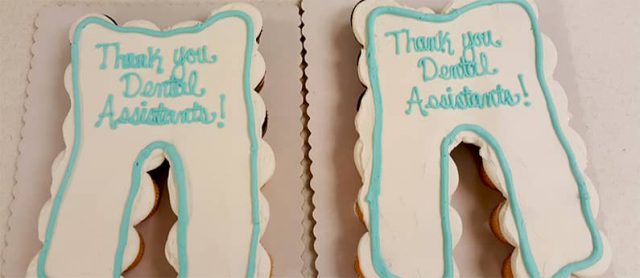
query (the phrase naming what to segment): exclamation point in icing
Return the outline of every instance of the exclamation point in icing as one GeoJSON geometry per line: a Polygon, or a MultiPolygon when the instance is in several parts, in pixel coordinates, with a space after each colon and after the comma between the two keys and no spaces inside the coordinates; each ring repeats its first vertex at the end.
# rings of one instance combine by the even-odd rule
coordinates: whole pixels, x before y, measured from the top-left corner
{"type": "Polygon", "coordinates": [[[224,94],[220,94],[220,116],[217,125],[219,128],[223,128],[224,126],[224,119],[226,118],[225,105],[225,101],[226,97],[224,94]]]}
{"type": "Polygon", "coordinates": [[[518,80],[519,80],[523,95],[524,95],[525,100],[524,104],[526,107],[530,107],[531,106],[531,102],[525,99],[528,99],[529,95],[528,91],[526,89],[524,82],[524,78],[523,74],[519,74],[518,76],[518,80]]]}

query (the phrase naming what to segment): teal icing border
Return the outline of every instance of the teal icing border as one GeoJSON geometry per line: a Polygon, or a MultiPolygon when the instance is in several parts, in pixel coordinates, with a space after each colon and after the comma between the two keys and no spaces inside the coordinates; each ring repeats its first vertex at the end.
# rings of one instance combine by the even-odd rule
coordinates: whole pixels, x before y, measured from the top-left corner
{"type": "MultiPolygon", "coordinates": [[[[251,212],[253,224],[246,277],[251,277],[255,276],[257,248],[259,242],[260,226],[258,171],[258,163],[257,159],[259,146],[257,131],[255,125],[255,115],[252,101],[251,72],[253,53],[255,44],[254,31],[254,23],[250,15],[242,11],[236,10],[228,10],[217,13],[201,23],[193,26],[160,31],[136,27],[121,27],[99,17],[88,17],[79,22],[74,32],[71,48],[72,80],[73,94],[74,140],[69,159],[59,190],[54,197],[41,251],[38,258],[37,271],[37,276],[41,278],[46,277],[45,268],[60,208],[72,174],[81,144],[81,128],[82,124],[80,98],[80,92],[78,84],[79,60],[79,39],[85,27],[91,24],[96,24],[117,32],[126,33],[134,33],[163,38],[185,33],[197,33],[223,19],[233,17],[241,19],[246,24],[246,42],[243,75],[243,94],[247,112],[248,130],[250,141],[250,161],[251,182],[250,186],[252,207],[251,212]]],[[[185,277],[187,269],[186,256],[186,226],[189,219],[179,220],[178,225],[179,277],[185,277]]],[[[172,162],[182,164],[180,159],[174,147],[167,143],[161,142],[154,142],[141,151],[138,158],[143,158],[147,152],[160,148],[168,152],[172,162]]],[[[122,264],[122,253],[120,249],[126,246],[128,227],[121,227],[118,245],[118,251],[114,260],[114,277],[120,277],[121,274],[115,272],[122,264]]],[[[132,194],[136,193],[139,180],[135,178],[139,171],[135,171],[139,165],[134,164],[134,170],[131,190],[128,202],[133,198],[132,194]]],[[[121,223],[127,223],[131,213],[128,203],[121,223]]],[[[180,178],[184,175],[175,171],[180,186],[180,178]]],[[[187,210],[179,210],[179,217],[183,215],[187,210]]],[[[181,204],[185,201],[180,193],[179,199],[181,204]]]]}
{"type": "Polygon", "coordinates": [[[177,219],[178,223],[177,240],[178,244],[179,272],[180,277],[185,277],[188,270],[187,252],[186,247],[187,241],[186,230],[189,220],[187,201],[186,183],[184,167],[183,161],[175,147],[170,143],[162,141],[155,141],[143,149],[138,155],[133,165],[132,174],[132,183],[119,229],[119,237],[114,264],[113,277],[116,278],[120,277],[123,270],[123,261],[125,249],[127,244],[129,228],[131,227],[130,220],[135,200],[140,187],[143,166],[145,162],[155,150],[162,150],[169,160],[178,191],[178,215],[177,219]]]}
{"type": "MultiPolygon", "coordinates": [[[[383,111],[378,74],[378,67],[376,59],[375,34],[374,25],[378,17],[385,14],[392,15],[429,22],[440,23],[453,21],[466,12],[482,7],[497,4],[512,4],[517,5],[525,11],[530,18],[535,44],[536,72],[545,99],[551,122],[557,137],[566,153],[580,196],[581,209],[591,236],[593,249],[588,258],[564,265],[553,277],[568,277],[572,273],[590,267],[600,260],[603,254],[603,244],[594,219],[589,202],[590,198],[582,172],[578,165],[573,151],[561,128],[554,103],[549,90],[544,72],[544,56],[542,38],[534,9],[524,0],[478,0],[446,14],[428,14],[399,7],[377,7],[368,14],[366,24],[366,51],[370,85],[373,95],[375,113],[374,117],[372,167],[370,186],[367,196],[370,212],[370,231],[371,259],[375,272],[382,277],[397,277],[389,269],[381,253],[379,227],[379,210],[380,182],[382,151],[382,119],[383,111]]],[[[470,125],[461,125],[443,140],[441,154],[441,177],[441,216],[444,245],[444,277],[453,277],[453,251],[448,210],[448,202],[442,202],[448,200],[448,166],[448,147],[456,135],[463,131],[474,132],[487,141],[496,152],[507,183],[511,211],[516,221],[521,253],[528,274],[532,277],[539,277],[540,275],[530,249],[527,238],[526,231],[513,190],[511,174],[506,160],[496,140],[487,132],[478,126],[470,125]]]]}
{"type": "Polygon", "coordinates": [[[515,221],[518,234],[518,242],[520,242],[520,248],[527,271],[531,277],[540,277],[529,243],[525,223],[523,219],[513,184],[511,170],[505,155],[497,140],[488,132],[483,128],[477,125],[464,124],[458,126],[448,135],[442,141],[440,152],[441,181],[440,186],[441,190],[440,197],[440,207],[442,231],[443,235],[445,235],[443,245],[444,245],[443,256],[445,258],[444,277],[453,277],[454,272],[453,255],[453,246],[451,236],[451,228],[449,212],[450,210],[449,177],[450,148],[454,146],[457,136],[463,132],[472,132],[481,138],[494,150],[505,180],[509,205],[515,221]]]}

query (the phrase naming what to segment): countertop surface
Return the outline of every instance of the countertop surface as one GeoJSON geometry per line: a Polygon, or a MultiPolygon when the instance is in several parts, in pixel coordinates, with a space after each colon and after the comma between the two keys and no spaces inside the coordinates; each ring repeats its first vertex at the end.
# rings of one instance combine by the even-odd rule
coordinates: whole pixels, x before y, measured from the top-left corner
{"type": "MultiPolygon", "coordinates": [[[[566,90],[577,90],[580,94],[580,102],[570,98],[570,110],[574,116],[571,123],[585,140],[589,153],[588,173],[596,183],[601,197],[601,216],[605,232],[614,247],[613,274],[618,277],[636,276],[640,271],[636,256],[640,251],[640,184],[639,158],[640,154],[640,17],[636,16],[640,9],[640,3],[636,0],[621,0],[605,2],[594,0],[539,0],[539,5],[547,14],[540,15],[542,19],[554,18],[555,22],[565,22],[549,26],[542,20],[542,28],[560,28],[564,30],[552,32],[567,34],[564,38],[552,37],[560,50],[561,64],[566,66],[559,78],[566,90]]],[[[34,28],[34,21],[40,8],[46,5],[74,3],[110,3],[122,1],[59,1],[1,0],[0,8],[0,239],[4,239],[12,196],[22,121],[31,54],[30,50],[34,28]]],[[[157,4],[169,2],[154,0],[137,0],[129,2],[157,4]]],[[[296,0],[265,0],[265,2],[299,2],[296,0]]],[[[180,5],[199,1],[179,1],[180,5]]],[[[441,1],[423,0],[427,4],[441,1]]],[[[0,253],[5,244],[0,241],[0,253]]],[[[33,173],[45,175],[50,173],[33,173]]]]}

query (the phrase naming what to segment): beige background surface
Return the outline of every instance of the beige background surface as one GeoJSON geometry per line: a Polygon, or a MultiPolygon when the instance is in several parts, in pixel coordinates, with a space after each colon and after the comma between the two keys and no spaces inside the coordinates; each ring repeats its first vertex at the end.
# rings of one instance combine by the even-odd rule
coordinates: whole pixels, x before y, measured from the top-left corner
{"type": "MultiPolygon", "coordinates": [[[[636,277],[640,271],[636,256],[640,251],[640,183],[639,159],[640,149],[640,19],[637,14],[640,10],[640,2],[633,0],[602,1],[594,0],[539,0],[543,31],[553,39],[558,47],[560,62],[556,75],[569,94],[570,109],[574,115],[571,125],[582,135],[588,147],[590,159],[588,173],[597,185],[602,201],[600,218],[614,248],[614,260],[611,273],[618,277],[636,277]]],[[[39,9],[47,4],[89,2],[98,3],[123,1],[59,1],[3,0],[0,4],[0,238],[4,238],[14,177],[23,114],[34,22],[39,9]]],[[[356,45],[348,28],[348,17],[353,1],[335,9],[321,3],[343,4],[346,0],[307,0],[306,9],[325,9],[337,13],[321,18],[327,28],[323,44],[330,51],[338,50],[325,61],[318,61],[311,66],[334,71],[340,63],[339,59],[355,59],[347,62],[355,64],[356,45]],[[348,38],[336,44],[337,38],[348,38]],[[330,24],[338,29],[328,29],[330,24]]],[[[319,254],[318,268],[323,277],[349,276],[347,270],[352,261],[347,253],[344,263],[337,267],[321,257],[332,258],[336,246],[342,243],[334,237],[323,243],[320,239],[315,246],[319,254]]],[[[341,130],[345,133],[336,139],[346,141],[345,145],[352,145],[355,139],[350,115],[339,115],[350,119],[342,121],[338,129],[324,118],[317,118],[317,134],[324,130],[341,130]]],[[[347,91],[344,97],[310,105],[319,113],[342,102],[354,103],[360,91],[347,91]]],[[[336,188],[335,175],[323,176],[319,170],[313,181],[315,187],[336,188]]],[[[332,144],[323,146],[318,145],[312,155],[316,160],[313,170],[322,165],[322,152],[339,152],[332,144]]],[[[329,203],[349,216],[352,210],[346,203],[356,197],[346,194],[336,203],[329,203]]],[[[340,84],[336,85],[337,75],[330,80],[324,80],[309,76],[314,83],[325,82],[338,92],[345,93],[340,84]]],[[[437,8],[443,5],[443,0],[423,0],[424,5],[437,8]]],[[[311,93],[319,96],[312,101],[320,101],[324,95],[331,92],[310,88],[311,93]]],[[[353,168],[349,147],[343,166],[353,168]]],[[[134,0],[128,2],[165,3],[169,1],[134,0]]],[[[358,183],[344,185],[352,192],[357,191],[358,183]]],[[[323,144],[320,136],[312,137],[312,143],[323,144]]],[[[170,1],[176,3],[192,3],[201,1],[170,1]]],[[[277,2],[297,2],[297,0],[271,0],[277,2]]],[[[307,39],[306,46],[311,45],[312,40],[307,39]]],[[[0,241],[0,251],[5,246],[0,241]]]]}

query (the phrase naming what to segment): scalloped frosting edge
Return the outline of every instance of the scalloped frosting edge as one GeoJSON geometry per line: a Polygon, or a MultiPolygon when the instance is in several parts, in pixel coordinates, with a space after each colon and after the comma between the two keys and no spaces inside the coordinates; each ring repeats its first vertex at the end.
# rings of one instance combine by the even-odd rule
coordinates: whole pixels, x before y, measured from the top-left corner
{"type": "MultiPolygon", "coordinates": [[[[62,128],[65,148],[57,155],[51,167],[52,182],[50,190],[52,197],[43,205],[38,218],[38,239],[44,243],[46,231],[51,213],[52,203],[59,190],[65,171],[70,159],[70,148],[74,143],[74,122],[73,109],[74,105],[73,88],[71,79],[71,64],[67,65],[64,77],[64,85],[70,100],[70,108],[65,117],[62,128]]],[[[262,98],[255,89],[265,76],[266,68],[264,59],[258,50],[258,44],[257,40],[262,30],[262,18],[259,11],[253,5],[242,3],[231,3],[212,11],[210,18],[222,12],[235,10],[244,12],[252,18],[254,29],[254,44],[252,57],[253,61],[250,76],[252,106],[255,112],[254,118],[255,134],[260,134],[260,128],[266,119],[266,108],[262,98]]],[[[259,136],[258,143],[258,185],[259,223],[261,223],[257,238],[256,253],[257,268],[271,270],[271,261],[269,255],[260,242],[266,228],[269,217],[268,202],[260,190],[272,176],[275,171],[275,156],[271,147],[259,136]]],[[[133,228],[150,214],[155,204],[155,194],[153,182],[148,175],[142,175],[140,190],[137,195],[132,213],[127,242],[123,259],[123,270],[129,268],[134,262],[140,250],[140,234],[133,228]]],[[[201,21],[193,20],[183,21],[163,30],[149,20],[132,20],[120,25],[124,27],[141,28],[158,31],[166,31],[198,25],[201,21]]],[[[174,269],[178,270],[177,221],[171,228],[166,244],[165,256],[174,269]]],[[[145,162],[143,168],[144,172],[152,170],[160,166],[166,157],[162,153],[156,150],[145,162]]],[[[106,15],[91,13],[80,18],[69,28],[69,40],[73,43],[73,34],[80,22],[89,17],[98,17],[117,25],[115,21],[106,15]]],[[[40,256],[41,249],[30,263],[27,272],[28,278],[37,276],[38,261],[40,256]]],[[[168,187],[174,197],[177,190],[173,178],[173,171],[169,171],[168,187]]],[[[172,210],[177,213],[177,200],[171,196],[170,200],[172,210]]],[[[254,277],[261,273],[254,268],[248,272],[255,272],[254,277]]]]}
{"type": "MultiPolygon", "coordinates": [[[[359,136],[354,149],[354,160],[360,176],[364,179],[365,175],[370,175],[373,156],[371,149],[365,146],[372,146],[371,140],[374,122],[373,118],[374,112],[372,90],[369,78],[369,70],[367,65],[366,36],[356,24],[356,22],[366,22],[366,20],[355,20],[353,17],[366,16],[376,7],[388,6],[417,11],[427,14],[434,14],[445,15],[477,1],[473,0],[452,0],[441,13],[437,13],[431,9],[426,7],[416,9],[404,6],[393,0],[364,0],[357,4],[352,14],[352,28],[358,42],[363,46],[358,62],[358,74],[362,83],[366,88],[361,104],[355,120],[355,125],[359,136]],[[359,8],[368,12],[358,14],[359,8]]],[[[561,129],[575,152],[576,163],[583,174],[587,166],[587,155],[585,143],[576,131],[569,126],[571,115],[568,110],[568,102],[566,94],[559,82],[552,77],[557,65],[557,51],[551,39],[540,31],[545,58],[543,62],[544,73],[555,105],[561,129]]],[[[520,277],[529,275],[522,262],[519,245],[517,228],[510,213],[508,200],[504,200],[498,212],[500,228],[505,238],[514,249],[510,258],[513,275],[520,277]]],[[[457,146],[459,142],[471,143],[480,147],[480,154],[485,172],[496,187],[507,197],[505,187],[497,157],[484,140],[479,140],[478,136],[468,137],[463,134],[458,137],[452,146],[457,146]]],[[[358,249],[358,261],[367,260],[372,260],[370,252],[371,244],[370,233],[371,229],[369,204],[367,200],[370,188],[369,184],[363,183],[358,195],[357,208],[362,215],[361,219],[368,231],[361,237],[358,249]]],[[[587,268],[573,273],[579,276],[589,277],[600,275],[607,269],[612,257],[609,243],[607,238],[602,231],[598,230],[603,246],[603,253],[601,259],[596,263],[587,268]]],[[[454,249],[462,234],[462,224],[459,213],[450,205],[449,210],[451,221],[452,244],[454,249]]],[[[590,197],[590,204],[594,219],[598,216],[599,205],[598,194],[589,178],[584,175],[587,191],[590,197]]],[[[450,185],[449,198],[454,193],[458,184],[457,166],[450,159],[449,174],[450,185]]],[[[363,269],[364,264],[358,264],[359,275],[370,276],[381,276],[375,269],[363,269]]],[[[539,13],[537,6],[533,0],[516,0],[530,6],[537,21],[539,13]]],[[[460,275],[454,262],[454,277],[460,275]]],[[[382,277],[395,277],[390,273],[383,273],[382,277]]]]}

